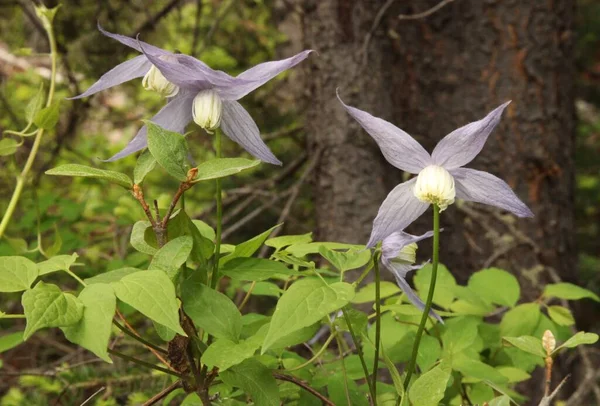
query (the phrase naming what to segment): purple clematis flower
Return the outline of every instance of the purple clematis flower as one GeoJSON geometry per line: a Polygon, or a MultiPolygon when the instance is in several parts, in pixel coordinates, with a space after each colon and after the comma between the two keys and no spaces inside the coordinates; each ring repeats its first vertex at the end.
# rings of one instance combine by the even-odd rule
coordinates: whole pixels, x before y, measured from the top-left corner
{"type": "Polygon", "coordinates": [[[499,122],[503,111],[510,102],[505,103],[495,109],[482,119],[455,130],[441,140],[430,155],[418,142],[405,132],[392,124],[358,109],[344,104],[338,93],[338,98],[350,115],[374,138],[388,162],[400,169],[419,176],[399,185],[390,192],[382,204],[374,221],[372,232],[367,246],[371,248],[394,232],[404,229],[426,211],[429,204],[437,204],[441,211],[454,202],[455,198],[487,204],[506,210],[520,217],[533,217],[531,210],[521,201],[504,181],[489,173],[463,167],[475,158],[482,149],[489,135],[499,122]]]}
{"type": "MultiPolygon", "coordinates": [[[[211,131],[220,126],[226,135],[255,157],[269,163],[282,165],[260,137],[259,129],[249,114],[237,101],[277,75],[303,61],[311,51],[307,50],[287,59],[259,64],[233,78],[224,72],[212,69],[204,63],[190,56],[172,53],[130,37],[110,33],[98,27],[103,34],[120,42],[144,54],[117,66],[105,74],[84,93],[73,98],[86,97],[98,92],[136,78],[143,77],[143,87],[153,90],[168,98],[168,103],[150,120],[166,129],[182,133],[189,122],[194,121],[207,131],[211,131]]],[[[112,157],[107,161],[115,161],[147,147],[147,135],[145,125],[122,151],[112,157]]]]}
{"type": "MultiPolygon", "coordinates": [[[[432,230],[420,236],[415,236],[402,231],[392,233],[383,240],[381,262],[389,271],[393,273],[400,288],[410,301],[419,309],[423,311],[426,306],[413,290],[406,280],[406,276],[408,272],[422,268],[426,264],[418,265],[413,265],[416,259],[417,242],[429,237],[434,236],[432,230]]],[[[443,324],[442,318],[431,309],[429,314],[443,324]]]]}

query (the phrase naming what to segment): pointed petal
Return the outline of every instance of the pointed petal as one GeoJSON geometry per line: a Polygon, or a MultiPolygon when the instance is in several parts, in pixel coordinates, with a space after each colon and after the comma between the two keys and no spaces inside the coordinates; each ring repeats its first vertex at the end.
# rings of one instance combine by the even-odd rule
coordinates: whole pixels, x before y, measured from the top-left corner
{"type": "Polygon", "coordinates": [[[491,205],[508,211],[520,217],[533,217],[531,210],[522,202],[505,182],[492,174],[482,171],[466,168],[460,168],[449,171],[455,179],[456,197],[460,199],[491,205]]]}
{"type": "Polygon", "coordinates": [[[478,121],[473,122],[455,130],[442,139],[437,145],[432,154],[433,163],[449,170],[461,167],[472,161],[479,153],[482,149],[488,137],[499,122],[503,112],[510,102],[510,101],[501,105],[492,111],[485,117],[478,121]]]}
{"type": "Polygon", "coordinates": [[[75,97],[69,98],[71,100],[86,97],[101,91],[128,81],[137,78],[144,76],[150,68],[151,64],[144,55],[140,55],[132,59],[118,65],[106,73],[95,83],[83,93],[75,97]]]}
{"type": "Polygon", "coordinates": [[[315,51],[310,50],[306,50],[289,58],[277,61],[272,61],[259,64],[249,69],[237,76],[235,81],[228,87],[220,88],[219,93],[222,98],[228,100],[238,100],[257,88],[261,86],[282,72],[293,67],[307,58],[310,53],[315,51]]]}
{"type": "Polygon", "coordinates": [[[351,116],[368,132],[377,143],[387,161],[396,167],[407,172],[415,174],[419,173],[423,168],[431,163],[431,158],[425,149],[413,138],[407,133],[390,123],[382,119],[373,116],[366,112],[347,105],[342,101],[338,92],[338,99],[351,116]]]}
{"type": "MultiPolygon", "coordinates": [[[[153,122],[168,130],[182,133],[187,125],[192,119],[192,105],[194,94],[185,92],[176,96],[165,105],[151,120],[153,122]]],[[[125,148],[105,162],[111,162],[122,158],[141,150],[147,146],[147,127],[143,126],[125,148]]]]}
{"type": "Polygon", "coordinates": [[[397,257],[402,248],[412,243],[414,243],[433,236],[433,230],[419,236],[415,236],[407,233],[403,231],[400,232],[395,232],[391,234],[383,240],[382,245],[382,258],[386,258],[390,260],[397,257]]]}
{"type": "MultiPolygon", "coordinates": [[[[381,260],[385,267],[393,273],[400,288],[414,306],[420,310],[424,312],[425,306],[423,302],[408,283],[405,278],[408,272],[415,268],[408,265],[404,265],[381,260]]],[[[430,310],[429,315],[437,320],[441,323],[443,323],[442,318],[432,310],[430,310]]]]}
{"type": "Polygon", "coordinates": [[[279,161],[260,137],[260,132],[255,122],[246,110],[237,101],[223,101],[223,109],[221,123],[221,128],[228,137],[243,147],[248,152],[255,157],[265,162],[277,165],[282,165],[281,161],[279,161]]]}
{"type": "Polygon", "coordinates": [[[102,34],[138,51],[138,52],[142,52],[141,46],[145,46],[144,47],[148,52],[152,52],[154,54],[171,54],[171,53],[162,49],[147,43],[137,40],[137,39],[118,34],[111,33],[103,29],[98,22],[97,27],[102,34]]]}
{"type": "Polygon", "coordinates": [[[377,216],[374,221],[370,238],[367,247],[374,247],[378,242],[383,240],[391,234],[404,229],[426,211],[429,204],[420,201],[413,195],[413,189],[416,178],[412,179],[397,186],[390,192],[380,207],[377,216]]]}

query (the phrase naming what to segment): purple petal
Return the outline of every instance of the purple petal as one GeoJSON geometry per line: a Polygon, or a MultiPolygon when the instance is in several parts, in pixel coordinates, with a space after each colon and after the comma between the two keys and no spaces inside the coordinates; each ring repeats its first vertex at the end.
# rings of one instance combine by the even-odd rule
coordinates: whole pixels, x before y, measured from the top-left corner
{"type": "MultiPolygon", "coordinates": [[[[424,312],[425,306],[423,302],[408,283],[405,278],[409,271],[420,268],[420,266],[414,267],[407,264],[400,264],[382,260],[382,262],[387,269],[394,274],[396,281],[400,288],[414,306],[420,310],[424,312]]],[[[429,315],[443,324],[442,318],[432,310],[430,308],[429,315]]]]}
{"type": "Polygon", "coordinates": [[[140,55],[132,59],[118,65],[106,73],[95,83],[83,93],[70,99],[77,99],[89,96],[98,92],[120,84],[136,78],[142,77],[147,73],[151,66],[151,64],[144,55],[140,55]]]}
{"type": "Polygon", "coordinates": [[[255,122],[246,110],[237,101],[223,101],[223,109],[221,123],[221,128],[228,137],[243,147],[248,152],[255,157],[265,162],[277,165],[282,164],[270,150],[260,137],[260,132],[255,122]]]}
{"type": "Polygon", "coordinates": [[[141,46],[143,46],[146,51],[155,54],[171,54],[171,53],[162,49],[147,43],[137,40],[137,39],[118,34],[111,33],[105,30],[98,24],[97,26],[100,32],[104,35],[111,38],[116,40],[121,43],[138,51],[138,52],[142,52],[141,46]]]}
{"type": "Polygon", "coordinates": [[[407,172],[415,174],[419,173],[422,168],[431,164],[431,158],[425,149],[414,139],[407,133],[390,123],[382,119],[373,116],[366,112],[347,105],[342,101],[338,92],[338,99],[351,116],[368,132],[377,143],[387,161],[396,167],[407,172]]]}
{"type": "MultiPolygon", "coordinates": [[[[193,93],[184,92],[179,94],[169,101],[155,116],[150,120],[167,130],[183,133],[186,126],[192,119],[192,104],[194,96],[193,93]]],[[[141,150],[147,146],[147,131],[146,126],[143,126],[125,148],[105,162],[111,162],[122,158],[141,150]]]]}
{"type": "Polygon", "coordinates": [[[237,76],[231,86],[219,89],[219,93],[223,99],[230,100],[238,100],[257,88],[261,86],[282,72],[293,67],[308,57],[312,50],[306,50],[284,60],[266,62],[257,65],[249,69],[237,76]]]}
{"type": "Polygon", "coordinates": [[[505,182],[492,174],[482,171],[466,168],[460,168],[449,171],[455,179],[456,197],[460,199],[491,205],[508,211],[520,217],[533,217],[531,210],[522,202],[505,182]]]}
{"type": "Polygon", "coordinates": [[[400,252],[402,248],[412,243],[414,243],[433,236],[433,230],[419,236],[415,236],[402,231],[399,232],[395,232],[391,234],[383,240],[382,245],[382,257],[391,260],[397,257],[400,252]]]}
{"type": "Polygon", "coordinates": [[[442,139],[437,145],[432,154],[433,163],[449,170],[461,167],[473,160],[479,153],[482,149],[488,137],[499,122],[503,112],[510,102],[510,101],[503,104],[492,111],[485,117],[479,121],[473,122],[455,130],[442,139]]]}
{"type": "Polygon", "coordinates": [[[430,204],[422,202],[415,197],[413,193],[413,189],[416,178],[412,179],[397,186],[390,192],[380,207],[377,216],[374,221],[370,238],[367,247],[370,248],[375,246],[378,242],[383,240],[391,234],[404,229],[426,211],[430,204]]]}

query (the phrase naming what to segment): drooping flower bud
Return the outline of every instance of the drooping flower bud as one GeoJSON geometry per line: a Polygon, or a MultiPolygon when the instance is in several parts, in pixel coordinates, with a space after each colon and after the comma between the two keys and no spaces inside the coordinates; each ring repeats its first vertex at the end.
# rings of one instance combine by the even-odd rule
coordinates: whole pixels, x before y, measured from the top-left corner
{"type": "Polygon", "coordinates": [[[147,90],[151,90],[156,92],[164,97],[172,97],[176,95],[179,91],[179,87],[172,83],[167,80],[164,76],[159,69],[158,70],[153,64],[150,69],[143,78],[142,83],[143,87],[147,90]]]}
{"type": "Polygon", "coordinates": [[[213,90],[203,90],[196,95],[193,101],[192,114],[194,122],[198,124],[202,128],[208,131],[212,131],[219,127],[221,121],[222,111],[222,101],[219,95],[213,90]]]}
{"type": "Polygon", "coordinates": [[[430,165],[421,170],[417,178],[413,191],[414,195],[420,200],[424,202],[438,205],[441,212],[453,203],[456,195],[454,178],[445,168],[435,165],[430,165]]]}
{"type": "Polygon", "coordinates": [[[416,261],[416,252],[418,248],[417,243],[410,243],[402,248],[394,259],[391,260],[394,262],[413,265],[416,261]]]}

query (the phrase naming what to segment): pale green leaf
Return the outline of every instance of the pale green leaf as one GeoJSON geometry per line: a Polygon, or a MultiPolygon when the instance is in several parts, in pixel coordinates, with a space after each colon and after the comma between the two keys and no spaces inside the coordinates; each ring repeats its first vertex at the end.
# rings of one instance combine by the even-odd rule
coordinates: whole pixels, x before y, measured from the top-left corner
{"type": "Polygon", "coordinates": [[[278,251],[285,247],[292,245],[310,243],[312,240],[312,233],[306,233],[308,234],[296,235],[292,235],[280,236],[269,239],[265,241],[265,245],[275,248],[278,251]]]}
{"type": "Polygon", "coordinates": [[[202,163],[197,167],[198,171],[197,175],[194,179],[194,183],[197,182],[216,179],[226,177],[246,171],[260,164],[261,160],[254,160],[243,158],[217,158],[202,163]]]}
{"type": "Polygon", "coordinates": [[[332,242],[312,242],[310,243],[300,243],[294,244],[286,248],[285,252],[286,251],[293,255],[297,257],[302,257],[306,255],[313,254],[318,254],[322,246],[328,249],[333,250],[339,250],[343,249],[350,250],[364,250],[366,246],[362,245],[332,242]]]}
{"type": "Polygon", "coordinates": [[[58,271],[65,271],[69,270],[71,266],[75,263],[78,257],[78,253],[74,253],[71,255],[61,255],[52,257],[47,260],[37,264],[40,276],[44,275],[58,271]]]}
{"type": "Polygon", "coordinates": [[[193,244],[193,238],[190,236],[180,236],[168,242],[156,252],[149,267],[150,270],[163,270],[173,281],[180,270],[180,268],[187,260],[192,250],[193,244]]]}
{"type": "Polygon", "coordinates": [[[107,351],[111,332],[112,320],[115,313],[116,305],[116,300],[114,292],[110,285],[104,284],[95,284],[85,287],[80,293],[78,298],[84,306],[83,316],[77,324],[62,328],[63,332],[68,340],[87,349],[108,363],[112,363],[107,351]]]}
{"type": "Polygon", "coordinates": [[[23,331],[18,331],[20,332],[11,333],[0,337],[0,353],[7,351],[23,343],[23,331]]]}
{"type": "Polygon", "coordinates": [[[319,253],[332,264],[335,268],[341,272],[345,272],[348,270],[359,268],[367,264],[371,258],[371,254],[369,250],[356,250],[338,251],[330,249],[322,245],[319,249],[319,253]]]}
{"type": "Polygon", "coordinates": [[[28,245],[27,241],[21,238],[10,238],[5,236],[4,238],[17,254],[22,254],[28,251],[28,245]]]}
{"type": "Polygon", "coordinates": [[[546,285],[544,292],[544,296],[549,297],[553,297],[570,300],[577,300],[585,298],[589,298],[594,300],[598,302],[600,299],[596,294],[591,291],[573,284],[569,283],[558,283],[546,285]]]}
{"type": "Polygon", "coordinates": [[[49,170],[45,172],[48,175],[62,176],[83,177],[106,180],[112,183],[119,185],[128,189],[132,188],[133,184],[132,180],[126,175],[122,173],[113,171],[100,169],[83,165],[75,164],[66,164],[49,170]]]}
{"type": "Polygon", "coordinates": [[[233,252],[225,256],[220,259],[220,265],[223,266],[229,261],[235,258],[244,257],[250,257],[262,246],[265,241],[275,228],[282,226],[279,224],[252,238],[236,246],[233,252]]]}
{"type": "Polygon", "coordinates": [[[218,367],[220,372],[224,371],[235,365],[236,365],[253,356],[255,352],[259,347],[260,343],[253,340],[247,340],[236,343],[227,339],[219,339],[210,345],[203,354],[201,359],[202,363],[206,364],[209,368],[218,367]]]}
{"type": "Polygon", "coordinates": [[[182,182],[187,179],[187,174],[190,168],[188,161],[188,148],[186,138],[181,134],[166,130],[151,121],[145,121],[148,137],[148,149],[161,167],[170,175],[182,182]]]}
{"type": "Polygon", "coordinates": [[[585,344],[595,344],[599,338],[598,334],[585,332],[578,332],[561,345],[556,348],[553,352],[554,354],[558,351],[563,348],[573,348],[585,344]]]}
{"type": "Polygon", "coordinates": [[[565,326],[569,326],[575,324],[575,320],[570,310],[564,307],[560,306],[549,306],[547,310],[549,316],[553,321],[559,325],[565,326]]]}
{"type": "MultiPolygon", "coordinates": [[[[375,301],[375,283],[369,283],[357,291],[356,294],[352,300],[352,303],[358,304],[362,303],[373,302],[375,301]]],[[[398,286],[394,283],[387,281],[380,281],[380,292],[381,298],[384,298],[400,293],[401,291],[398,286]]]]}
{"type": "Polygon", "coordinates": [[[450,375],[448,371],[443,370],[440,366],[438,366],[419,376],[409,389],[409,398],[414,406],[438,406],[443,398],[450,375]]]}
{"type": "Polygon", "coordinates": [[[456,354],[472,346],[474,343],[478,335],[478,326],[480,321],[472,317],[459,317],[446,321],[445,330],[442,335],[442,340],[444,348],[444,352],[447,354],[456,354]]]}
{"type": "Polygon", "coordinates": [[[115,282],[111,284],[118,299],[128,304],[150,319],[159,323],[183,336],[186,335],[179,323],[179,308],[174,285],[166,274],[162,272],[158,272],[140,271],[123,277],[119,282],[115,282]]]}
{"type": "Polygon", "coordinates": [[[152,155],[147,148],[138,158],[134,170],[134,183],[140,185],[150,171],[151,172],[155,167],[157,163],[155,158],[152,155]]]}
{"type": "Polygon", "coordinates": [[[515,337],[532,334],[535,330],[540,320],[541,314],[538,303],[525,303],[517,306],[507,312],[501,320],[500,327],[501,335],[515,337]]]}
{"type": "Polygon", "coordinates": [[[452,360],[452,369],[457,370],[467,377],[475,378],[484,381],[489,381],[496,384],[503,384],[508,383],[508,378],[491,366],[480,361],[468,357],[462,354],[455,356],[452,360]]]}
{"type": "Polygon", "coordinates": [[[130,267],[124,267],[100,274],[90,278],[85,279],[85,281],[88,285],[101,283],[105,284],[109,284],[114,282],[118,282],[124,277],[137,272],[140,272],[141,270],[136,268],[130,267]]]}
{"type": "Polygon", "coordinates": [[[1,257],[0,264],[0,292],[17,292],[29,289],[37,277],[38,275],[38,269],[35,263],[28,259],[28,258],[16,256],[7,256],[1,257]]]}
{"type": "Polygon", "coordinates": [[[55,127],[58,122],[59,116],[60,103],[58,101],[53,103],[49,106],[41,109],[34,115],[33,121],[37,127],[47,130],[51,130],[55,127]]]}
{"type": "MultiPolygon", "coordinates": [[[[452,303],[455,297],[454,289],[457,285],[454,277],[443,264],[439,264],[437,272],[437,278],[434,293],[433,303],[437,304],[446,309],[448,309],[452,303]]],[[[427,297],[431,280],[431,276],[432,268],[431,264],[427,264],[417,271],[414,278],[414,283],[418,291],[419,296],[425,301],[427,297]]]]}
{"type": "Polygon", "coordinates": [[[545,358],[546,354],[542,346],[542,340],[536,337],[530,336],[526,336],[514,337],[503,337],[503,340],[520,349],[524,351],[545,358]]]}
{"type": "Polygon", "coordinates": [[[471,276],[468,283],[468,287],[479,295],[483,299],[488,302],[504,306],[513,307],[517,302],[520,296],[520,286],[515,276],[501,269],[495,268],[488,268],[475,273],[471,276]]]}
{"type": "Polygon", "coordinates": [[[502,395],[494,398],[488,402],[488,406],[510,406],[511,397],[510,399],[510,397],[506,395],[502,395]]]}
{"type": "Polygon", "coordinates": [[[303,279],[294,283],[283,295],[278,302],[270,324],[270,328],[263,344],[263,353],[278,339],[297,330],[315,323],[328,314],[348,304],[354,295],[354,289],[352,285],[341,282],[327,285],[318,279],[303,279]]]}
{"type": "Polygon", "coordinates": [[[3,138],[0,142],[0,156],[7,156],[11,155],[15,153],[20,144],[15,140],[10,138],[3,138]]]}
{"type": "Polygon", "coordinates": [[[218,271],[221,273],[235,280],[250,281],[262,281],[273,277],[285,275],[286,276],[295,275],[299,273],[287,267],[284,263],[258,258],[245,258],[239,257],[228,262],[218,271]]]}
{"type": "Polygon", "coordinates": [[[139,221],[134,224],[132,230],[130,240],[131,245],[138,251],[150,255],[154,255],[158,250],[157,248],[152,246],[146,241],[145,236],[146,230],[151,229],[151,225],[149,221],[139,221]]]}
{"type": "Polygon", "coordinates": [[[503,366],[496,368],[501,374],[508,378],[509,383],[515,383],[525,381],[531,378],[531,375],[521,369],[515,367],[507,366],[503,366]]]}
{"type": "Polygon", "coordinates": [[[39,89],[35,96],[31,99],[25,108],[25,117],[29,125],[33,123],[36,115],[43,107],[45,97],[43,84],[41,84],[39,89]]]}
{"type": "Polygon", "coordinates": [[[175,336],[177,333],[169,328],[164,326],[161,324],[154,321],[153,320],[153,324],[155,328],[157,334],[163,341],[168,342],[172,340],[175,336]]]}
{"type": "Polygon", "coordinates": [[[76,297],[71,294],[62,292],[58,286],[39,282],[34,288],[26,291],[22,297],[22,303],[27,321],[26,328],[23,335],[23,339],[26,340],[35,332],[40,329],[50,327],[64,327],[75,324],[80,320],[83,314],[83,305],[76,297]]]}
{"type": "MultiPolygon", "coordinates": [[[[274,283],[268,282],[256,282],[253,289],[251,294],[257,296],[269,296],[279,298],[284,291],[280,287],[274,283]]],[[[245,292],[249,291],[252,284],[247,284],[241,287],[245,292]]]]}
{"type": "Polygon", "coordinates": [[[238,365],[236,365],[218,375],[228,385],[239,388],[250,395],[255,405],[266,406],[279,406],[281,402],[277,384],[270,370],[258,361],[254,359],[248,359],[238,365]]]}

